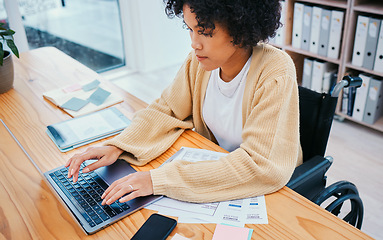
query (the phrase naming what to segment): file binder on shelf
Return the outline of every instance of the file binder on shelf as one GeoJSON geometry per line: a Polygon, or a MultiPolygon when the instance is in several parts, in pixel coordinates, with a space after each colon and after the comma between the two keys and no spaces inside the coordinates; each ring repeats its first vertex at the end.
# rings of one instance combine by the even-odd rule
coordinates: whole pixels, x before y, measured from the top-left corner
{"type": "Polygon", "coordinates": [[[325,9],[323,9],[322,12],[321,22],[318,49],[318,54],[322,56],[327,56],[328,47],[329,37],[330,28],[331,16],[331,10],[325,9]]]}
{"type": "Polygon", "coordinates": [[[383,24],[383,20],[381,20],[380,30],[379,37],[378,41],[376,54],[374,63],[374,67],[373,69],[374,71],[383,73],[383,24]]]}
{"type": "Polygon", "coordinates": [[[301,86],[306,88],[311,89],[312,70],[313,68],[313,59],[311,58],[306,58],[304,59],[303,72],[302,78],[302,82],[301,86]]]}
{"type": "Polygon", "coordinates": [[[283,26],[278,29],[276,33],[276,35],[274,39],[274,43],[279,45],[283,45],[285,42],[285,35],[286,29],[285,25],[286,19],[286,14],[287,8],[286,10],[286,5],[285,1],[281,1],[281,21],[283,25],[283,26]]]}
{"type": "Polygon", "coordinates": [[[304,4],[296,2],[295,4],[294,2],[294,11],[292,39],[292,46],[295,48],[300,49],[301,47],[302,35],[301,37],[302,32],[303,22],[303,12],[304,4]]]}
{"type": "Polygon", "coordinates": [[[322,92],[330,94],[333,88],[336,83],[337,76],[336,69],[330,69],[326,71],[325,70],[323,77],[322,88],[322,92]]]}
{"type": "Polygon", "coordinates": [[[311,27],[310,40],[310,44],[309,51],[315,54],[318,54],[319,46],[319,42],[321,23],[322,12],[322,8],[315,6],[313,7],[312,16],[311,27]]]}
{"type": "Polygon", "coordinates": [[[368,95],[366,103],[365,110],[363,118],[363,122],[370,124],[374,124],[382,114],[383,106],[382,107],[383,92],[382,81],[371,77],[368,91],[368,95]]]}
{"type": "Polygon", "coordinates": [[[365,49],[365,52],[363,60],[363,65],[362,65],[364,68],[372,70],[374,65],[374,63],[377,47],[378,37],[380,28],[381,20],[373,18],[370,18],[369,21],[368,31],[365,49]]]}
{"type": "Polygon", "coordinates": [[[331,71],[335,69],[335,66],[332,64],[331,63],[319,60],[314,60],[313,62],[313,66],[311,82],[311,90],[321,93],[323,92],[323,81],[325,73],[331,71]]]}
{"type": "Polygon", "coordinates": [[[328,48],[327,57],[335,59],[339,59],[340,47],[341,39],[342,35],[344,12],[342,11],[332,10],[331,17],[328,48]]]}
{"type": "Polygon", "coordinates": [[[273,44],[275,44],[276,40],[276,35],[274,38],[270,38],[268,39],[268,43],[273,44]]]}
{"type": "MultiPolygon", "coordinates": [[[[291,1],[281,0],[281,9],[285,3],[285,9],[281,13],[285,21],[281,20],[285,25],[285,35],[283,40],[279,38],[283,28],[277,30],[277,36],[273,39],[274,45],[289,54],[297,67],[298,83],[302,86],[315,91],[332,93],[332,80],[334,75],[339,80],[348,73],[356,76],[361,73],[370,74],[372,79],[383,77],[383,12],[379,11],[383,6],[383,1],[367,0],[330,0],[326,1],[312,0],[291,1]],[[318,60],[330,62],[335,67],[335,72],[318,70],[318,60]],[[372,37],[377,37],[374,43],[372,37]],[[275,43],[279,40],[283,43],[275,43]]],[[[349,101],[348,88],[345,88],[345,97],[339,96],[340,105],[336,112],[343,116],[360,124],[365,125],[360,115],[363,108],[359,100],[364,90],[357,88],[353,109],[348,109],[349,101]],[[354,111],[349,118],[347,112],[354,111]]],[[[378,122],[368,127],[383,132],[383,115],[378,122]]]]}
{"type": "Polygon", "coordinates": [[[366,104],[368,91],[369,88],[370,76],[365,74],[359,74],[359,77],[361,77],[363,82],[362,83],[361,87],[357,89],[356,93],[355,98],[354,108],[352,116],[355,120],[362,121],[366,104]]]}
{"type": "Polygon", "coordinates": [[[341,112],[346,115],[347,115],[348,109],[348,100],[349,92],[349,88],[343,88],[342,97],[342,101],[341,112]]]}
{"type": "Polygon", "coordinates": [[[305,5],[303,11],[303,19],[302,34],[302,38],[301,49],[307,51],[309,51],[310,43],[311,23],[312,15],[312,6],[305,5]]]}
{"type": "Polygon", "coordinates": [[[352,61],[353,66],[357,66],[361,67],[363,64],[363,58],[365,53],[365,49],[367,37],[367,33],[369,21],[369,18],[365,16],[359,15],[358,17],[355,36],[353,52],[352,61]]]}
{"type": "Polygon", "coordinates": [[[348,102],[347,111],[347,115],[352,116],[353,114],[354,105],[356,92],[356,87],[349,87],[348,96],[348,102]]]}

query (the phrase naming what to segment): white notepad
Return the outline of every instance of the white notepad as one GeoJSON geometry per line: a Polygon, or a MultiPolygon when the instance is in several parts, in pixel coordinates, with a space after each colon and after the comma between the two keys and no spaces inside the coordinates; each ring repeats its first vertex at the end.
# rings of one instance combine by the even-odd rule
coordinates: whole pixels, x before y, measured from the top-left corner
{"type": "Polygon", "coordinates": [[[92,81],[88,82],[83,82],[70,85],[43,93],[43,97],[51,102],[57,106],[61,108],[71,116],[76,117],[83,115],[103,109],[123,101],[123,98],[119,95],[115,93],[109,88],[105,84],[101,83],[96,87],[90,90],[86,91],[82,88],[88,84],[92,83],[92,81]],[[72,110],[61,107],[71,99],[76,98],[86,101],[92,94],[98,90],[98,89],[102,89],[111,93],[105,100],[102,104],[98,105],[94,104],[90,102],[77,111],[72,110]]]}

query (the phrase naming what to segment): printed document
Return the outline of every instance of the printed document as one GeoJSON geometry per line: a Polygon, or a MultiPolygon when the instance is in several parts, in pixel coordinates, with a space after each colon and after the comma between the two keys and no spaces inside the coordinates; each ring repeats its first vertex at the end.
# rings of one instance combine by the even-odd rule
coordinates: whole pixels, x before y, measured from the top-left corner
{"type": "MultiPolygon", "coordinates": [[[[146,208],[157,211],[161,214],[178,217],[178,222],[189,223],[222,223],[242,227],[246,224],[267,224],[268,222],[265,199],[264,195],[250,198],[219,202],[207,203],[192,203],[180,201],[165,197],[146,207],[146,208]]],[[[173,161],[180,160],[180,159],[193,162],[208,160],[217,160],[228,153],[224,153],[201,149],[183,147],[163,164],[173,161]]]]}

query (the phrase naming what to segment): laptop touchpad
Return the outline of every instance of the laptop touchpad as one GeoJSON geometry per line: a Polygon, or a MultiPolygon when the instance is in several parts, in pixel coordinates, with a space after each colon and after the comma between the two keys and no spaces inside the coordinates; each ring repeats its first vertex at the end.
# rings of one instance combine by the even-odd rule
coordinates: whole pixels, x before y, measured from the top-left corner
{"type": "MultiPolygon", "coordinates": [[[[109,166],[102,167],[94,171],[109,185],[110,185],[115,181],[131,173],[137,172],[130,165],[130,164],[125,161],[119,158],[116,162],[109,166]]],[[[91,163],[91,161],[86,161],[88,165],[88,162],[91,163]]]]}

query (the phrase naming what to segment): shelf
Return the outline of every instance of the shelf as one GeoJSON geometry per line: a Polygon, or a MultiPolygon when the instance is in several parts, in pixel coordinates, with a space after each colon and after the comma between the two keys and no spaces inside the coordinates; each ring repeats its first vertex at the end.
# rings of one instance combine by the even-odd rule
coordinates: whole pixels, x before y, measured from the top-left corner
{"type": "MultiPolygon", "coordinates": [[[[337,79],[339,82],[348,71],[355,71],[355,74],[364,73],[370,74],[377,79],[383,79],[383,73],[352,65],[351,60],[353,51],[355,34],[358,15],[362,14],[376,18],[383,19],[383,0],[298,0],[285,0],[287,6],[285,15],[286,33],[282,46],[277,46],[290,54],[296,66],[298,83],[301,83],[304,67],[304,59],[307,57],[318,59],[337,65],[337,71],[338,77],[337,79]],[[339,59],[334,59],[312,53],[306,50],[298,49],[292,47],[292,35],[294,15],[294,4],[297,2],[310,6],[312,5],[327,9],[336,9],[344,12],[343,29],[342,29],[340,46],[339,59]]],[[[340,96],[336,114],[340,115],[346,119],[378,131],[383,132],[383,116],[374,124],[368,124],[357,120],[347,115],[340,112],[341,101],[342,96],[340,96]]]]}
{"type": "Polygon", "coordinates": [[[353,7],[354,11],[362,12],[367,13],[379,15],[382,15],[383,13],[383,6],[382,4],[366,3],[362,3],[364,4],[357,5],[353,7]]]}
{"type": "Polygon", "coordinates": [[[284,48],[285,47],[279,44],[273,43],[267,43],[275,47],[283,50],[284,48]]]}
{"type": "Polygon", "coordinates": [[[316,4],[324,6],[337,7],[335,8],[347,9],[348,5],[347,2],[347,0],[307,0],[305,1],[298,1],[300,2],[316,4]]]}
{"type": "Polygon", "coordinates": [[[350,116],[346,114],[339,112],[335,113],[340,116],[364,126],[368,127],[369,128],[377,130],[381,132],[383,132],[383,117],[379,118],[373,125],[365,123],[365,122],[360,121],[356,120],[350,116]]]}
{"type": "Polygon", "coordinates": [[[287,45],[287,46],[283,48],[284,50],[301,54],[306,56],[311,57],[322,60],[333,63],[338,65],[340,64],[340,60],[338,59],[329,58],[327,57],[312,53],[312,52],[307,51],[300,49],[293,48],[291,45],[287,45]]]}
{"type": "Polygon", "coordinates": [[[346,66],[348,68],[356,70],[362,72],[368,73],[376,76],[383,77],[383,73],[378,72],[368,69],[361,67],[355,66],[350,63],[347,63],[346,66]]]}

